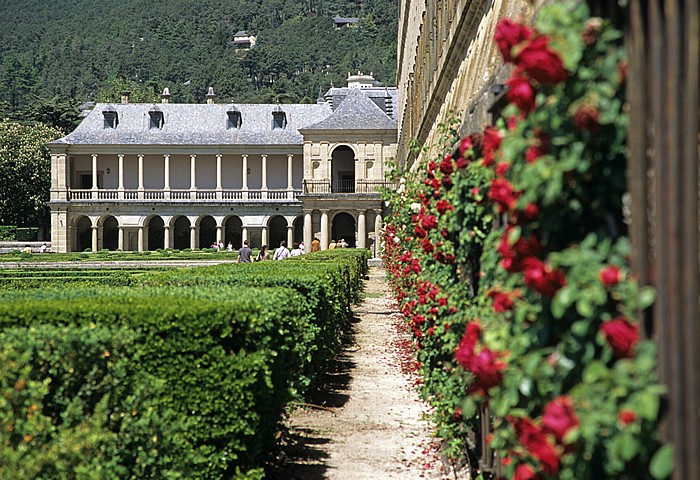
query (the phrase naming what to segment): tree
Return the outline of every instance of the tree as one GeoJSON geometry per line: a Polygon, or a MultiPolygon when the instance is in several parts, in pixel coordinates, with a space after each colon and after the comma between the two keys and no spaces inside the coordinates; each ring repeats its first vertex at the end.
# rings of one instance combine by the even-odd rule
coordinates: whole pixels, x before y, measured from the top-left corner
{"type": "Polygon", "coordinates": [[[50,198],[51,173],[50,164],[50,156],[46,143],[63,135],[58,129],[41,125],[25,126],[15,122],[5,120],[0,123],[0,224],[23,226],[40,226],[48,223],[48,202],[50,198]]]}
{"type": "Polygon", "coordinates": [[[122,93],[126,91],[130,92],[130,96],[129,101],[135,103],[150,103],[159,101],[159,95],[156,91],[155,85],[146,85],[121,77],[117,77],[108,81],[106,86],[99,91],[96,97],[96,102],[109,103],[116,103],[120,102],[122,93]]]}

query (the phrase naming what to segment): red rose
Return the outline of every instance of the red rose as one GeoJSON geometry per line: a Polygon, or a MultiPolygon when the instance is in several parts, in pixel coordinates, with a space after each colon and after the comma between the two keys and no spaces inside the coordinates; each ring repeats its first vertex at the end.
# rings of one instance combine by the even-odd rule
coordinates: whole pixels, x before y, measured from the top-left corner
{"type": "Polygon", "coordinates": [[[522,113],[526,115],[535,109],[537,92],[528,79],[518,75],[514,75],[505,83],[508,87],[506,97],[509,102],[517,106],[522,113]]]}
{"type": "Polygon", "coordinates": [[[493,126],[487,126],[484,132],[483,141],[483,163],[486,167],[493,165],[495,157],[495,152],[499,147],[503,138],[503,133],[497,128],[493,126]]]}
{"type": "Polygon", "coordinates": [[[440,214],[444,214],[446,211],[450,210],[454,210],[454,207],[447,200],[443,199],[436,202],[436,209],[440,214]]]}
{"type": "Polygon", "coordinates": [[[516,468],[513,478],[513,480],[535,480],[538,478],[535,473],[531,466],[524,464],[519,464],[516,468]]]}
{"type": "Polygon", "coordinates": [[[553,85],[565,81],[568,77],[568,73],[565,69],[561,58],[557,52],[550,49],[549,44],[549,38],[546,36],[539,36],[526,44],[519,52],[515,58],[516,64],[532,78],[542,84],[547,85],[553,85]]]}
{"type": "Polygon", "coordinates": [[[599,273],[599,278],[603,285],[607,287],[611,287],[616,285],[622,278],[620,269],[617,266],[610,265],[602,269],[599,273]]]}
{"type": "Polygon", "coordinates": [[[531,203],[527,203],[525,207],[521,210],[515,210],[512,215],[510,220],[512,224],[517,225],[521,225],[526,222],[530,222],[536,219],[539,212],[539,207],[535,204],[531,203]]]}
{"type": "Polygon", "coordinates": [[[444,174],[448,175],[454,172],[454,163],[451,156],[449,154],[444,157],[443,161],[440,162],[439,166],[439,170],[444,174]]]}
{"type": "Polygon", "coordinates": [[[631,410],[624,409],[619,412],[619,419],[623,426],[625,426],[629,424],[634,422],[636,420],[637,416],[635,412],[631,410]]]}
{"type": "Polygon", "coordinates": [[[580,131],[588,131],[592,133],[596,133],[600,131],[601,127],[599,120],[599,112],[597,108],[589,104],[583,104],[579,106],[574,114],[573,123],[575,128],[580,131]]]}
{"type": "Polygon", "coordinates": [[[433,245],[428,238],[425,238],[422,242],[422,250],[426,253],[431,253],[435,250],[433,245]]]}
{"type": "Polygon", "coordinates": [[[554,296],[559,289],[566,285],[566,278],[563,272],[559,269],[552,269],[551,266],[534,257],[527,257],[522,262],[524,283],[529,287],[535,290],[541,294],[550,298],[554,296]]]}
{"type": "Polygon", "coordinates": [[[540,461],[544,474],[555,476],[558,472],[559,468],[559,456],[554,446],[550,444],[544,432],[538,427],[528,418],[515,419],[513,423],[516,435],[521,443],[526,449],[531,454],[540,461]]]}
{"type": "Polygon", "coordinates": [[[431,160],[428,164],[427,169],[429,176],[431,176],[434,174],[437,167],[437,166],[435,162],[431,160]]]}
{"type": "Polygon", "coordinates": [[[482,348],[478,354],[472,356],[469,370],[474,376],[474,382],[468,390],[468,393],[478,392],[476,393],[486,394],[489,389],[497,385],[501,382],[506,365],[500,358],[499,352],[494,352],[487,348],[482,348]]]}
{"type": "Polygon", "coordinates": [[[532,37],[532,30],[527,26],[514,22],[507,18],[498,22],[495,31],[494,39],[503,57],[506,62],[511,62],[513,59],[511,55],[512,48],[516,45],[532,37]]]}
{"type": "Polygon", "coordinates": [[[433,215],[427,215],[422,218],[421,222],[421,226],[427,231],[431,230],[432,229],[437,228],[438,224],[437,218],[433,215]]]}
{"type": "Polygon", "coordinates": [[[560,396],[548,403],[545,407],[542,419],[543,430],[554,435],[558,443],[563,444],[566,433],[571,429],[579,425],[579,420],[574,411],[571,398],[567,396],[560,396]]]}
{"type": "Polygon", "coordinates": [[[492,182],[488,197],[496,203],[500,211],[508,211],[514,208],[517,200],[518,194],[514,192],[511,184],[505,178],[495,178],[492,182]]]}
{"type": "Polygon", "coordinates": [[[495,174],[498,176],[504,176],[507,172],[510,166],[509,162],[504,161],[498,163],[495,170],[495,174]]]}
{"type": "Polygon", "coordinates": [[[465,152],[473,147],[473,144],[470,137],[465,137],[460,141],[459,152],[461,157],[465,157],[465,152]]]}
{"type": "Polygon", "coordinates": [[[549,151],[549,139],[547,135],[542,130],[537,129],[535,132],[535,138],[537,143],[530,146],[527,148],[525,156],[526,162],[530,164],[533,163],[540,157],[547,154],[549,151]]]}
{"type": "Polygon", "coordinates": [[[639,330],[639,325],[630,323],[625,317],[620,317],[601,324],[600,328],[606,340],[613,350],[614,355],[618,358],[631,358],[636,344],[640,341],[639,330]]]}
{"type": "Polygon", "coordinates": [[[442,177],[442,184],[445,188],[449,190],[453,185],[453,181],[451,177],[452,176],[446,175],[442,177]]]}
{"type": "Polygon", "coordinates": [[[414,229],[414,234],[419,238],[425,238],[427,234],[427,233],[422,227],[418,226],[417,225],[414,229]]]}
{"type": "Polygon", "coordinates": [[[493,299],[493,308],[495,312],[501,313],[512,310],[513,306],[513,297],[516,296],[512,293],[505,292],[501,292],[496,290],[490,290],[487,295],[488,297],[493,299]]]}
{"type": "Polygon", "coordinates": [[[458,169],[465,169],[469,165],[470,161],[469,159],[462,157],[461,157],[457,160],[456,165],[458,169]]]}
{"type": "Polygon", "coordinates": [[[521,237],[511,246],[509,242],[509,234],[510,230],[507,230],[502,237],[500,244],[497,248],[497,252],[503,257],[501,264],[505,270],[511,273],[518,272],[523,269],[523,259],[536,255],[540,253],[543,248],[535,235],[531,235],[527,240],[521,237]]]}

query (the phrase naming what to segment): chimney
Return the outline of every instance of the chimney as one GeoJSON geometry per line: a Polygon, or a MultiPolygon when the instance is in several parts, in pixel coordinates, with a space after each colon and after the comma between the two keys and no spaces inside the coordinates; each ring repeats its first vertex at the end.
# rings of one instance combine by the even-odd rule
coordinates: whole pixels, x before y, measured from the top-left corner
{"type": "Polygon", "coordinates": [[[161,103],[166,104],[168,104],[170,95],[169,90],[167,87],[165,87],[161,95],[161,103]]]}
{"type": "Polygon", "coordinates": [[[207,100],[207,104],[214,104],[214,99],[215,101],[216,96],[214,93],[213,87],[209,87],[208,89],[208,93],[206,95],[207,100]]]}
{"type": "Polygon", "coordinates": [[[124,104],[128,104],[129,102],[130,91],[122,91],[121,94],[121,103],[124,104]]]}

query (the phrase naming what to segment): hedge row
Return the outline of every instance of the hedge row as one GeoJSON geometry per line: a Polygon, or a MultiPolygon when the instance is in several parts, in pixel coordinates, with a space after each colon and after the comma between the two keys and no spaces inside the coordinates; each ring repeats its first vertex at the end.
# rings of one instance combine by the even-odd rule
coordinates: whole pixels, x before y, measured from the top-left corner
{"type": "Polygon", "coordinates": [[[304,260],[185,269],[145,274],[139,287],[47,289],[0,293],[0,359],[7,366],[0,375],[0,416],[4,425],[13,425],[0,432],[0,478],[168,478],[211,479],[263,477],[261,466],[274,443],[283,411],[293,395],[307,386],[334,349],[350,313],[350,302],[359,295],[347,286],[358,285],[359,260],[365,253],[359,252],[354,255],[310,256],[304,260]]]}

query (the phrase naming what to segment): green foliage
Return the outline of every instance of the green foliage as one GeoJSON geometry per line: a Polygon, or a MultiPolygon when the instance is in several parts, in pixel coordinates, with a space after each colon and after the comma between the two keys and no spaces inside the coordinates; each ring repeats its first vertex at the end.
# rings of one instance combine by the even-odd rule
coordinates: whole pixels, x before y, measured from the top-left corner
{"type": "Polygon", "coordinates": [[[51,180],[50,157],[46,143],[60,136],[60,132],[55,129],[40,125],[32,126],[25,126],[9,121],[0,121],[0,224],[23,226],[37,226],[47,223],[51,180]]]}

